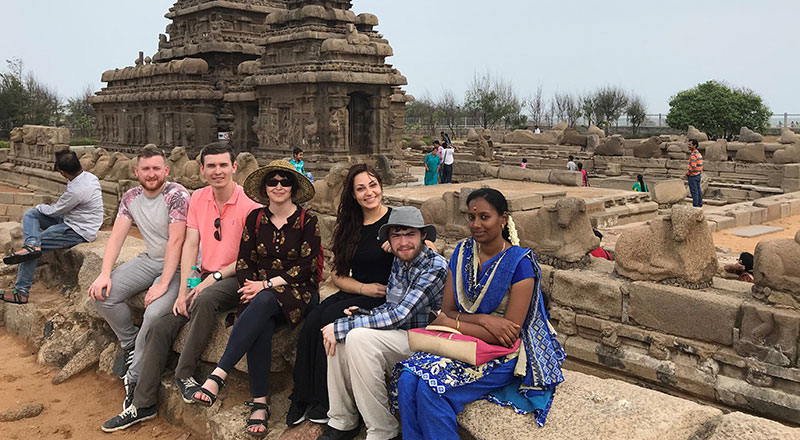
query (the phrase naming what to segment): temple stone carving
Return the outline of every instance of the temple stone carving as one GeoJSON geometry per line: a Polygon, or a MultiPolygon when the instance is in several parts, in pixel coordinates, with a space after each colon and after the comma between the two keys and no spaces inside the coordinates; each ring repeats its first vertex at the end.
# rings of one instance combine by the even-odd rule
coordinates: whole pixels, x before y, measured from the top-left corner
{"type": "Polygon", "coordinates": [[[394,53],[387,41],[374,29],[379,22],[373,14],[353,14],[351,0],[234,0],[230,1],[178,0],[165,16],[172,21],[159,39],[159,51],[150,58],[140,53],[133,66],[106,71],[101,78],[108,85],[90,99],[97,112],[98,145],[112,152],[136,153],[144,144],[153,143],[165,149],[183,147],[188,157],[194,157],[203,146],[219,139],[230,139],[237,153],[249,152],[259,161],[288,157],[293,147],[302,147],[313,163],[326,162],[330,165],[355,155],[374,156],[383,154],[392,160],[401,142],[405,103],[414,99],[399,88],[407,83],[405,78],[384,60],[394,53]]]}
{"type": "Polygon", "coordinates": [[[9,161],[15,164],[35,168],[51,170],[55,162],[55,152],[69,148],[70,136],[69,129],[64,127],[55,127],[32,125],[26,125],[12,129],[10,135],[10,147],[8,157],[9,161]]]}

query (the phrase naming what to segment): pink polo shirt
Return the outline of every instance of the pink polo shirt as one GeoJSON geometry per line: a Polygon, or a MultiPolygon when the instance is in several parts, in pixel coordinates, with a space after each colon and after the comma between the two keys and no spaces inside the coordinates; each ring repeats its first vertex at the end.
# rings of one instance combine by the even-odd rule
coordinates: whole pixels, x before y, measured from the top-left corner
{"type": "Polygon", "coordinates": [[[198,230],[200,235],[201,253],[201,268],[204,273],[219,270],[237,260],[239,244],[241,239],[246,217],[252,210],[261,206],[249,198],[244,192],[242,187],[237,184],[231,197],[224,205],[221,215],[215,202],[212,188],[207,186],[195,191],[191,197],[187,219],[187,227],[198,230]],[[217,218],[220,218],[221,240],[217,241],[213,234],[216,230],[214,223],[217,218]]]}

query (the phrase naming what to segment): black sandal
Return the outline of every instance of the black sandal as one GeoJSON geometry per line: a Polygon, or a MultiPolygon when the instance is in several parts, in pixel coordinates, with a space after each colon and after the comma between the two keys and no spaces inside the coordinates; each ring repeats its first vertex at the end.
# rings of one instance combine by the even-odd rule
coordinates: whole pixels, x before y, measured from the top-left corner
{"type": "Polygon", "coordinates": [[[218,386],[218,390],[217,394],[213,394],[208,390],[201,386],[192,396],[193,401],[202,405],[209,407],[213,405],[217,399],[217,396],[225,386],[226,382],[221,378],[215,374],[211,374],[207,379],[214,381],[218,386]],[[197,398],[194,394],[199,392],[209,398],[209,401],[202,400],[197,398]]]}
{"type": "Polygon", "coordinates": [[[252,407],[250,415],[259,410],[264,410],[267,416],[263,419],[254,419],[250,418],[246,419],[246,423],[245,430],[247,434],[257,438],[262,438],[266,436],[268,432],[267,427],[267,422],[270,416],[268,405],[264,403],[256,402],[243,402],[248,406],[252,407]],[[260,432],[249,430],[251,429],[248,428],[262,426],[265,430],[260,432]]]}
{"type": "Polygon", "coordinates": [[[11,291],[12,297],[7,299],[6,295],[7,291],[5,290],[0,290],[0,296],[4,302],[8,303],[17,304],[28,304],[28,296],[20,294],[14,287],[11,291]]]}
{"type": "Polygon", "coordinates": [[[22,249],[29,251],[21,254],[15,252],[10,255],[6,256],[2,261],[7,265],[13,265],[21,263],[27,261],[39,258],[42,254],[41,250],[37,250],[32,246],[28,244],[22,246],[22,249]]]}

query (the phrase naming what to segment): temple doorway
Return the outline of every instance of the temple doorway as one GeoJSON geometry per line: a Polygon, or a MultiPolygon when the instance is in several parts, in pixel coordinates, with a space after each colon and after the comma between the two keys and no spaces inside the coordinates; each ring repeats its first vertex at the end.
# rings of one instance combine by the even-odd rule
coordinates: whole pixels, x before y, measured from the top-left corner
{"type": "Polygon", "coordinates": [[[350,134],[349,132],[350,143],[349,150],[351,154],[372,154],[373,152],[370,143],[370,126],[371,112],[369,106],[369,95],[359,92],[355,92],[349,95],[350,99],[348,106],[350,134]]]}

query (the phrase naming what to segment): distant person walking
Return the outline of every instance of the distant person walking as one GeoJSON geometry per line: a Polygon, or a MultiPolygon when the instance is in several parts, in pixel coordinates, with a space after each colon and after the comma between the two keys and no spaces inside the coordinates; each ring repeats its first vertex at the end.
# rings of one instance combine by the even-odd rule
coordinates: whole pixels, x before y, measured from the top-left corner
{"type": "Polygon", "coordinates": [[[577,171],[577,166],[575,162],[574,163],[574,158],[571,154],[569,157],[569,159],[566,165],[567,170],[572,171],[577,171]]]}
{"type": "Polygon", "coordinates": [[[429,154],[426,155],[424,159],[425,168],[424,185],[434,185],[438,183],[440,169],[441,167],[441,160],[438,154],[438,146],[434,145],[429,154]]]}
{"type": "Polygon", "coordinates": [[[577,165],[577,170],[581,173],[582,177],[582,187],[587,187],[589,186],[588,179],[588,174],[587,172],[584,168],[583,170],[583,166],[582,162],[578,162],[577,165]]]}
{"type": "Polygon", "coordinates": [[[445,146],[448,146],[452,144],[451,140],[448,135],[444,132],[443,131],[439,133],[441,134],[442,142],[445,146]]]}
{"type": "Polygon", "coordinates": [[[452,179],[454,159],[454,155],[455,151],[453,146],[451,144],[445,146],[442,151],[443,172],[442,179],[442,183],[452,183],[452,179]]]}
{"type": "Polygon", "coordinates": [[[540,134],[541,132],[541,130],[539,126],[537,125],[535,125],[534,132],[534,134],[540,134]]]}
{"type": "Polygon", "coordinates": [[[637,176],[637,182],[634,183],[633,188],[632,186],[633,191],[640,192],[649,192],[648,188],[644,182],[643,180],[643,176],[639,173],[637,176]]]}
{"type": "Polygon", "coordinates": [[[527,168],[528,163],[526,158],[523,158],[521,162],[521,167],[523,168],[527,168]]]}
{"type": "Polygon", "coordinates": [[[702,192],[700,187],[701,177],[703,169],[703,158],[698,149],[698,142],[695,140],[691,140],[689,145],[691,152],[687,173],[688,183],[692,199],[692,203],[694,207],[702,207],[702,192]]]}

